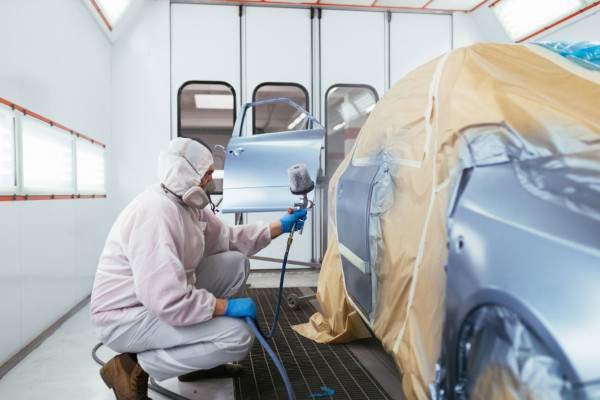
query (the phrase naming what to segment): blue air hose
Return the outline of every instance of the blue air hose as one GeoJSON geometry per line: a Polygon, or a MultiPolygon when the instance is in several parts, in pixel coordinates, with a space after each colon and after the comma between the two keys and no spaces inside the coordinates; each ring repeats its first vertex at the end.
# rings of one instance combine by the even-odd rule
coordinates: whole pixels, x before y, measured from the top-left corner
{"type": "Polygon", "coordinates": [[[254,335],[258,340],[260,344],[267,353],[276,367],[281,376],[285,386],[288,396],[288,400],[295,400],[295,395],[290,381],[286,371],[281,362],[268,343],[253,319],[249,317],[245,318],[247,324],[248,324],[254,335]]]}
{"type": "Polygon", "coordinates": [[[293,239],[293,235],[295,228],[295,223],[291,231],[289,236],[288,236],[286,249],[283,260],[282,265],[276,306],[275,310],[274,319],[269,333],[265,336],[268,340],[273,337],[277,329],[280,312],[283,296],[283,292],[284,280],[286,271],[287,261],[289,253],[293,239]]]}

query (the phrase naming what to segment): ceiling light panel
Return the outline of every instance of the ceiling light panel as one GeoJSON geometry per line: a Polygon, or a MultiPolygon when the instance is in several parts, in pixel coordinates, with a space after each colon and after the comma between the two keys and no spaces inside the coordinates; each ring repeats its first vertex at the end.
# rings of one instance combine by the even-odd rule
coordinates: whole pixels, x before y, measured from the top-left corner
{"type": "Polygon", "coordinates": [[[132,0],[95,0],[102,11],[102,12],[108,20],[112,26],[115,26],[118,21],[122,16],[130,4],[132,0]]]}
{"type": "Polygon", "coordinates": [[[458,10],[467,11],[472,9],[478,5],[483,1],[481,0],[434,0],[426,7],[431,9],[450,10],[458,10]]]}
{"type": "Polygon", "coordinates": [[[526,0],[528,1],[503,0],[493,7],[494,12],[506,31],[513,40],[519,40],[556,21],[584,7],[585,3],[581,0],[555,0],[551,1],[543,0],[526,0]]]}

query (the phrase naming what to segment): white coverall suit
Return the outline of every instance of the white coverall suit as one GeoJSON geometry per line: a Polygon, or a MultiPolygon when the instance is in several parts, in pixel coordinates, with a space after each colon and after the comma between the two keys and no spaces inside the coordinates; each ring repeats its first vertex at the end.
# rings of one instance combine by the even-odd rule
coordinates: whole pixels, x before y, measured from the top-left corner
{"type": "MultiPolygon", "coordinates": [[[[269,244],[271,237],[268,225],[227,226],[207,209],[199,209],[187,206],[176,196],[156,185],[148,188],[134,199],[119,215],[110,232],[100,259],[95,278],[91,301],[91,312],[100,340],[111,349],[120,353],[136,353],[139,364],[149,375],[159,381],[201,369],[209,369],[227,362],[239,361],[247,356],[254,338],[243,320],[223,316],[213,317],[216,299],[233,296],[245,285],[249,264],[246,256],[254,254],[269,244]]],[[[159,181],[179,196],[198,183],[213,161],[210,152],[199,143],[193,142],[183,146],[185,158],[169,153],[161,153],[159,160],[159,181]]],[[[183,148],[176,138],[170,145],[183,148]]]]}

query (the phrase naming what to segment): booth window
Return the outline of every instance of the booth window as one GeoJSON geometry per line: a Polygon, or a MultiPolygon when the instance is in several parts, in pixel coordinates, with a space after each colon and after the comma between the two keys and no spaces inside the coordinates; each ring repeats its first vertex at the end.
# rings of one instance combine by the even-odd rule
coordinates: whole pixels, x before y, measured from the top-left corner
{"type": "Polygon", "coordinates": [[[76,142],[77,180],[77,188],[79,194],[102,194],[106,193],[105,182],[105,149],[101,146],[92,143],[85,139],[78,138],[76,142]]]}
{"type": "MultiPolygon", "coordinates": [[[[253,134],[258,134],[306,129],[307,116],[288,104],[282,103],[274,103],[276,104],[261,105],[253,108],[253,134]]],[[[291,100],[303,108],[308,111],[309,103],[307,90],[301,85],[296,83],[289,83],[267,82],[257,86],[253,94],[253,102],[257,101],[283,97],[291,100]]]]}
{"type": "Polygon", "coordinates": [[[222,185],[224,161],[225,154],[223,149],[226,148],[231,137],[236,116],[236,101],[235,92],[232,86],[225,82],[191,81],[182,85],[179,91],[178,98],[178,136],[194,139],[203,143],[212,150],[215,163],[215,171],[214,177],[216,188],[215,193],[222,193],[222,185]]]}
{"type": "Polygon", "coordinates": [[[14,113],[9,109],[5,107],[0,107],[0,192],[14,192],[16,185],[15,150],[15,136],[14,113]]]}
{"type": "Polygon", "coordinates": [[[342,161],[352,148],[360,130],[378,100],[377,90],[367,85],[347,84],[338,84],[330,87],[327,91],[325,97],[326,104],[325,123],[327,131],[326,142],[326,177],[330,178],[342,161]]]}
{"type": "Polygon", "coordinates": [[[491,5],[496,16],[512,40],[517,42],[526,40],[534,35],[543,31],[566,18],[592,6],[596,2],[593,0],[555,0],[551,1],[545,0],[498,0],[491,5]]]}
{"type": "Polygon", "coordinates": [[[25,117],[22,121],[23,161],[23,189],[30,194],[69,194],[74,193],[74,160],[73,153],[74,149],[73,136],[63,130],[29,117],[25,117]]]}

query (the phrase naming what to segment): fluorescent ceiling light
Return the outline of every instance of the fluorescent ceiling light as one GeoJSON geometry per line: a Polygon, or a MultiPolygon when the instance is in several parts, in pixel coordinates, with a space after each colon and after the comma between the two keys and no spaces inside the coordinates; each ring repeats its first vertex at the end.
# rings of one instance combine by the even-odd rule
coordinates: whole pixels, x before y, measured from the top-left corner
{"type": "Polygon", "coordinates": [[[130,4],[132,0],[95,0],[105,16],[109,20],[110,24],[114,27],[118,21],[122,16],[127,8],[130,4]]]}
{"type": "Polygon", "coordinates": [[[233,99],[232,95],[228,94],[194,94],[195,105],[196,109],[214,109],[227,110],[233,108],[233,99]]]}
{"type": "Polygon", "coordinates": [[[525,1],[521,0],[502,0],[493,6],[494,12],[508,34],[514,41],[521,40],[566,16],[586,6],[587,0],[529,0],[525,1]]]}

